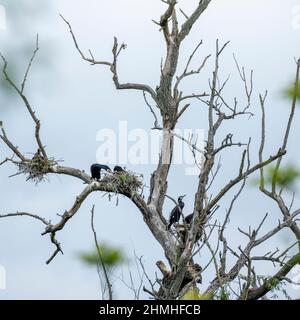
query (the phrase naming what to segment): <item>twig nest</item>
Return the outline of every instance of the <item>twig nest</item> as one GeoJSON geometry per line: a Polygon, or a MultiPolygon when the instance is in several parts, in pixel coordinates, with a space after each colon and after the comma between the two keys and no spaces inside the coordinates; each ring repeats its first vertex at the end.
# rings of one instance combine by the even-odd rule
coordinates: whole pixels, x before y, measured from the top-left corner
{"type": "Polygon", "coordinates": [[[143,176],[139,174],[137,174],[131,171],[124,171],[122,172],[116,172],[111,174],[107,174],[101,181],[101,182],[105,183],[106,187],[113,192],[118,193],[130,193],[130,194],[139,192],[142,189],[143,185],[143,179],[142,181],[143,176]]]}
{"type": "Polygon", "coordinates": [[[31,160],[29,160],[23,161],[17,164],[18,168],[20,174],[24,174],[28,176],[27,177],[26,181],[33,180],[36,184],[45,180],[47,174],[53,166],[57,165],[57,161],[51,158],[52,159],[47,159],[42,156],[38,151],[31,160]]]}

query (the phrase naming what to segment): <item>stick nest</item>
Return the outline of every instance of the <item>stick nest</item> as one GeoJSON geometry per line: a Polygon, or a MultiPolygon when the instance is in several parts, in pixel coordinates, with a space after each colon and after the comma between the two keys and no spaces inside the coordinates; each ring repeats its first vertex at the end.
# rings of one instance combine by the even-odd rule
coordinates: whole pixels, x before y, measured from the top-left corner
{"type": "Polygon", "coordinates": [[[46,180],[47,179],[47,175],[52,167],[56,165],[57,165],[58,162],[52,158],[48,159],[44,158],[41,154],[37,153],[32,159],[27,161],[23,161],[17,164],[19,172],[19,174],[23,174],[27,175],[26,181],[30,180],[36,183],[37,184],[46,180]]]}
{"type": "Polygon", "coordinates": [[[101,181],[101,182],[105,183],[106,187],[110,192],[130,194],[134,193],[138,193],[142,189],[143,185],[143,177],[141,174],[137,174],[131,171],[126,171],[122,172],[118,172],[111,174],[107,174],[101,181]]]}

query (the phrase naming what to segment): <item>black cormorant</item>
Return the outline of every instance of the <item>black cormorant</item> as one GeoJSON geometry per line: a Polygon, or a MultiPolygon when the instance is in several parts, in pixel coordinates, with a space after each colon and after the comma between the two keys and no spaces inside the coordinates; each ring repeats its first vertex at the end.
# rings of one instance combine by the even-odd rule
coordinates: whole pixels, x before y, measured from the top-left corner
{"type": "Polygon", "coordinates": [[[185,219],[184,219],[186,224],[190,224],[192,221],[194,213],[193,215],[193,213],[185,217],[185,219]]]}
{"type": "Polygon", "coordinates": [[[118,166],[115,166],[114,168],[114,172],[125,172],[125,171],[122,167],[118,166]]]}
{"type": "MultiPolygon", "coordinates": [[[[190,224],[191,223],[193,219],[194,213],[191,214],[185,217],[185,219],[184,219],[186,224],[190,224]]],[[[208,216],[211,212],[210,209],[207,213],[208,216]]]]}
{"type": "Polygon", "coordinates": [[[106,171],[111,172],[110,166],[109,168],[107,165],[99,164],[93,164],[90,168],[92,178],[95,179],[99,180],[101,177],[101,170],[105,170],[106,171]]]}
{"type": "Polygon", "coordinates": [[[173,209],[170,214],[169,224],[168,227],[169,230],[172,225],[172,224],[177,223],[180,219],[181,213],[182,215],[182,210],[184,207],[184,202],[182,200],[185,196],[185,195],[178,197],[178,205],[176,205],[173,209]]]}

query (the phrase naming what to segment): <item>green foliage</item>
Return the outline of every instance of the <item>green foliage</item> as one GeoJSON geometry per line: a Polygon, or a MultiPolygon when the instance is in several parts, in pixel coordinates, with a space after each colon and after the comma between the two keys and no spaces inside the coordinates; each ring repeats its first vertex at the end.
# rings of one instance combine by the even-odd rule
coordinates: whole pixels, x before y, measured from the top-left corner
{"type": "Polygon", "coordinates": [[[213,300],[213,298],[214,298],[212,294],[201,294],[197,288],[191,288],[182,298],[182,300],[213,300]]]}
{"type": "Polygon", "coordinates": [[[271,279],[267,279],[266,282],[266,287],[269,291],[270,290],[276,289],[280,282],[280,280],[276,278],[269,278],[271,279]]]}
{"type": "Polygon", "coordinates": [[[297,88],[293,83],[292,85],[291,85],[285,89],[283,93],[285,95],[283,96],[290,99],[294,99],[295,95],[297,99],[300,99],[300,83],[297,88]]]}
{"type": "MultiPolygon", "coordinates": [[[[105,266],[109,268],[117,266],[123,263],[126,259],[121,249],[111,247],[106,244],[102,244],[104,245],[99,245],[101,254],[104,262],[105,266]]],[[[93,251],[84,253],[80,253],[79,258],[85,263],[89,265],[99,265],[101,268],[101,265],[97,249],[95,248],[93,251]]]]}
{"type": "Polygon", "coordinates": [[[230,299],[230,295],[228,291],[227,293],[226,287],[225,289],[224,285],[221,289],[220,294],[220,300],[228,300],[230,299]]]}
{"type": "MultiPolygon", "coordinates": [[[[277,186],[283,189],[285,189],[291,191],[295,191],[297,181],[300,176],[300,172],[296,167],[296,166],[292,164],[289,164],[285,166],[280,168],[277,174],[276,183],[277,186]]],[[[275,171],[275,166],[268,166],[265,170],[264,175],[265,185],[270,186],[272,185],[273,178],[275,171]]],[[[252,184],[256,186],[260,184],[260,179],[255,179],[252,184]]]]}
{"type": "MultiPolygon", "coordinates": [[[[290,164],[284,167],[280,168],[277,174],[276,183],[276,185],[283,189],[294,190],[295,188],[295,184],[300,176],[300,172],[294,165],[290,164]]],[[[273,166],[268,168],[266,173],[265,182],[271,185],[275,171],[275,167],[273,166]]]]}
{"type": "Polygon", "coordinates": [[[280,293],[284,295],[287,300],[291,300],[291,298],[287,292],[286,288],[286,284],[284,281],[280,281],[279,279],[269,277],[271,278],[266,278],[264,279],[266,286],[268,290],[273,293],[271,297],[269,298],[274,299],[278,299],[279,297],[278,293],[280,293]]]}

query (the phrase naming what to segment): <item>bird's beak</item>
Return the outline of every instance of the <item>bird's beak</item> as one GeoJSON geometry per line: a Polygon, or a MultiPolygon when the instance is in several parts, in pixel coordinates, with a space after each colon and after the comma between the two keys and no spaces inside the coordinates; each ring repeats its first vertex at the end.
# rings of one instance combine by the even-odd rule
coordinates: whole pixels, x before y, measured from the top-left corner
{"type": "Polygon", "coordinates": [[[185,194],[181,196],[183,197],[181,198],[183,198],[187,195],[185,194]]]}

